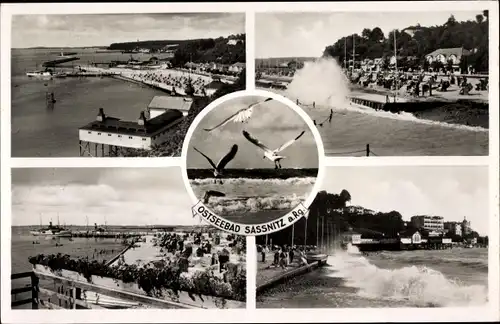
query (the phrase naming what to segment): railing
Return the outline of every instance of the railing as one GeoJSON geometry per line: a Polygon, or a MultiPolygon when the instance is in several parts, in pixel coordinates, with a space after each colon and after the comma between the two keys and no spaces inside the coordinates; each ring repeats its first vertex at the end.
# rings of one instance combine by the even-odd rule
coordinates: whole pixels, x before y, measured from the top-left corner
{"type": "Polygon", "coordinates": [[[31,291],[31,297],[19,300],[13,300],[11,303],[11,308],[19,307],[23,305],[30,304],[32,309],[37,309],[41,308],[50,309],[108,309],[101,304],[100,305],[98,297],[93,303],[86,300],[81,296],[85,296],[85,291],[93,292],[122,300],[125,302],[134,302],[138,305],[145,305],[165,309],[176,309],[197,308],[191,306],[141,295],[129,292],[65,278],[55,275],[37,272],[36,271],[13,274],[11,276],[11,280],[26,278],[31,278],[31,282],[29,286],[11,289],[11,295],[15,295],[31,291]],[[41,287],[39,286],[40,279],[48,280],[53,282],[53,290],[41,287]]]}

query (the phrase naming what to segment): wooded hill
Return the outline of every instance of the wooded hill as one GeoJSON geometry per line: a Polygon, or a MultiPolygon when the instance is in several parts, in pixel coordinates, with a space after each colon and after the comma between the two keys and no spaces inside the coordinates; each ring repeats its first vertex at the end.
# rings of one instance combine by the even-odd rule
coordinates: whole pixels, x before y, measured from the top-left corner
{"type": "Polygon", "coordinates": [[[438,49],[462,47],[473,52],[467,59],[467,64],[472,66],[477,71],[488,72],[489,46],[489,33],[488,11],[476,14],[476,21],[471,20],[458,22],[453,15],[442,25],[425,27],[420,25],[410,26],[402,30],[391,30],[387,38],[379,27],[372,29],[364,28],[361,35],[356,34],[343,37],[333,44],[326,47],[322,56],[336,57],[342,65],[345,57],[345,49],[347,49],[347,61],[352,59],[353,51],[353,38],[354,40],[356,61],[362,60],[366,58],[371,59],[394,56],[394,31],[396,35],[396,45],[398,57],[415,57],[420,64],[424,63],[424,56],[438,49]]]}

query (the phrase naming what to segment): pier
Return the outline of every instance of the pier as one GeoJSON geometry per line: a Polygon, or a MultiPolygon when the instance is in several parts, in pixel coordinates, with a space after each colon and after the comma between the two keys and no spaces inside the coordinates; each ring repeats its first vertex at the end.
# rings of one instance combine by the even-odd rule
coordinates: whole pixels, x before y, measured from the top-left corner
{"type": "Polygon", "coordinates": [[[268,276],[262,274],[267,270],[265,269],[259,269],[257,276],[257,286],[256,290],[257,294],[261,293],[266,290],[274,286],[287,281],[288,280],[298,276],[314,270],[325,264],[326,260],[326,256],[324,261],[315,261],[306,265],[295,267],[291,269],[285,270],[277,270],[281,272],[274,275],[268,276]]]}

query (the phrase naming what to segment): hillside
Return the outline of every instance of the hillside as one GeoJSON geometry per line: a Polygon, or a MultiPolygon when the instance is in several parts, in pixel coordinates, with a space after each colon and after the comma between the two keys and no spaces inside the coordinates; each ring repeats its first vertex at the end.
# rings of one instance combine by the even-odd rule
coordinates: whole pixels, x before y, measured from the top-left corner
{"type": "Polygon", "coordinates": [[[224,64],[233,64],[237,62],[245,63],[246,57],[245,34],[239,34],[226,37],[185,40],[155,40],[120,43],[113,43],[107,48],[110,50],[118,50],[129,51],[138,48],[148,49],[154,51],[158,51],[169,45],[177,45],[174,56],[171,60],[173,67],[179,67],[188,62],[200,63],[213,62],[224,64]]]}
{"type": "Polygon", "coordinates": [[[398,57],[415,57],[417,64],[424,64],[424,57],[435,50],[443,48],[462,48],[474,51],[462,64],[471,65],[476,71],[487,72],[488,68],[489,41],[488,36],[489,27],[488,16],[488,11],[476,14],[476,20],[459,22],[452,16],[440,26],[423,26],[417,25],[398,30],[384,31],[389,32],[387,38],[379,27],[372,29],[364,28],[361,35],[356,34],[343,37],[325,48],[323,56],[337,57],[340,63],[345,61],[345,48],[347,48],[347,60],[352,60],[353,38],[355,45],[356,62],[366,58],[371,59],[394,56],[394,31],[396,35],[396,45],[398,57]]]}

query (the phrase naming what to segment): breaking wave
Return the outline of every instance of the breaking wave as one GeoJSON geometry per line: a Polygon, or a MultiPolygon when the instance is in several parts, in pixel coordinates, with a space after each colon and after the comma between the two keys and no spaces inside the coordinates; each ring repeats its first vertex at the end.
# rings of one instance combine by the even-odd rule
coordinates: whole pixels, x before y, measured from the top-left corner
{"type": "MultiPolygon", "coordinates": [[[[294,178],[282,179],[261,179],[239,178],[230,178],[222,180],[225,185],[243,185],[247,186],[256,185],[262,186],[271,185],[281,185],[279,186],[288,185],[292,186],[295,185],[312,185],[316,182],[317,178],[313,177],[292,177],[294,178]]],[[[213,178],[206,178],[204,179],[190,179],[190,184],[195,186],[204,185],[208,185],[213,184],[214,180],[213,178]]]]}
{"type": "Polygon", "coordinates": [[[295,208],[299,203],[303,202],[306,198],[305,196],[300,196],[296,195],[286,196],[273,195],[273,196],[260,197],[256,196],[250,197],[212,197],[207,204],[215,213],[222,214],[230,214],[248,212],[258,212],[268,210],[289,210],[295,208]]]}
{"type": "Polygon", "coordinates": [[[448,278],[442,273],[423,265],[415,266],[408,266],[397,269],[382,269],[372,264],[367,258],[363,257],[355,247],[351,247],[348,251],[336,252],[334,256],[329,256],[328,263],[332,272],[329,276],[333,277],[342,278],[346,281],[345,285],[360,289],[357,293],[360,297],[382,299],[390,299],[405,300],[418,307],[439,307],[481,305],[487,303],[488,287],[481,285],[467,285],[460,281],[448,278]]]}
{"type": "Polygon", "coordinates": [[[477,132],[488,132],[488,129],[482,127],[456,124],[419,118],[411,113],[407,112],[394,113],[382,111],[377,111],[373,109],[355,104],[350,102],[349,97],[351,93],[348,80],[335,60],[327,58],[321,58],[313,62],[306,62],[303,68],[297,71],[287,89],[283,94],[287,97],[293,100],[297,99],[306,106],[306,111],[315,101],[316,105],[316,110],[323,106],[325,110],[335,109],[333,111],[352,111],[384,118],[407,121],[429,125],[435,125],[448,128],[460,129],[477,132]]]}

